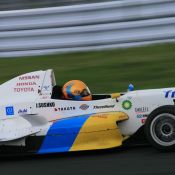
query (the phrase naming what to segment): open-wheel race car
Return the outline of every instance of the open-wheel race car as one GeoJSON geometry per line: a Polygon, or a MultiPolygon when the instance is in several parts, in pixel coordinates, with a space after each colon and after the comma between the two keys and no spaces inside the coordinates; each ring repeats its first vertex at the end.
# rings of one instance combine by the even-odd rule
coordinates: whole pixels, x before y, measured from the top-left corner
{"type": "Polygon", "coordinates": [[[175,108],[174,104],[175,94],[175,88],[154,89],[144,90],[128,91],[124,93],[102,94],[92,94],[92,100],[87,101],[75,100],[67,100],[62,98],[61,86],[56,85],[53,69],[33,72],[18,76],[0,85],[0,154],[5,152],[23,152],[40,154],[87,150],[93,150],[111,148],[122,146],[123,142],[128,139],[137,132],[140,128],[144,127],[145,134],[150,143],[156,148],[160,150],[167,151],[175,149],[175,108]]]}

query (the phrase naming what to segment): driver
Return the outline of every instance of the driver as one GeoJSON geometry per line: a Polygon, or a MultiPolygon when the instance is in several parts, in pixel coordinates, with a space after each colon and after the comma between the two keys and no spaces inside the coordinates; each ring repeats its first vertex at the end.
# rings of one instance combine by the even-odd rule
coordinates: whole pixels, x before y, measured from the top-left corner
{"type": "Polygon", "coordinates": [[[72,80],[70,81],[69,81],[63,86],[62,91],[65,99],[73,100],[86,101],[92,100],[92,96],[90,91],[88,87],[83,82],[79,80],[72,80]]]}

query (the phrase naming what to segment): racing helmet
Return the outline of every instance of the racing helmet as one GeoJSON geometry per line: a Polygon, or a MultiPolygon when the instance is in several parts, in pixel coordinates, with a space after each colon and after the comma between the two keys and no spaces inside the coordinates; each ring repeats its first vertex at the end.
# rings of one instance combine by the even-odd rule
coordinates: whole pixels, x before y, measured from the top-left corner
{"type": "Polygon", "coordinates": [[[82,81],[78,80],[72,80],[70,81],[69,81],[64,85],[62,89],[64,97],[67,99],[74,100],[80,100],[85,101],[92,100],[92,96],[90,91],[89,89],[82,81]]]}

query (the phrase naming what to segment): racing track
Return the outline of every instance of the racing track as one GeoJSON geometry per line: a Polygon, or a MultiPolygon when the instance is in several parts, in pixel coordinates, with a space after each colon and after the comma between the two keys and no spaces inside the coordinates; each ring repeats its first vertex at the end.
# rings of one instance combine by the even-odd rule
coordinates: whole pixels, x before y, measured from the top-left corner
{"type": "Polygon", "coordinates": [[[65,154],[61,154],[42,156],[12,157],[14,158],[0,158],[0,175],[11,174],[15,175],[18,174],[31,175],[35,174],[48,175],[65,175],[69,174],[84,175],[96,174],[104,175],[102,174],[121,175],[157,175],[175,175],[175,152],[171,153],[161,153],[148,146],[144,147],[132,147],[128,149],[127,148],[102,151],[92,152],[75,153],[65,154]]]}

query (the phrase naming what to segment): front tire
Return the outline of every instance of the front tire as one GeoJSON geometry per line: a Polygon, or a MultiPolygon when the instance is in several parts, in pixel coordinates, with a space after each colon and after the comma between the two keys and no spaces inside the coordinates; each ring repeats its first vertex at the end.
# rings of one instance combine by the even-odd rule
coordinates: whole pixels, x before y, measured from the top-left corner
{"type": "Polygon", "coordinates": [[[145,133],[148,140],[156,149],[163,151],[170,151],[175,150],[175,106],[171,106],[170,105],[166,106],[163,106],[156,109],[149,115],[146,121],[145,126],[145,133]]]}

